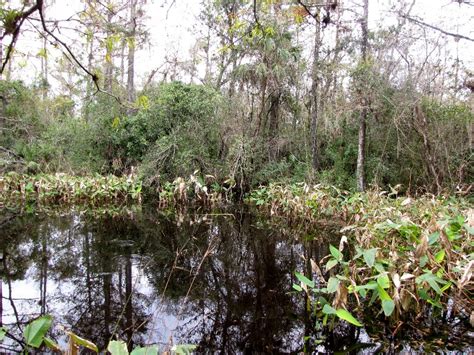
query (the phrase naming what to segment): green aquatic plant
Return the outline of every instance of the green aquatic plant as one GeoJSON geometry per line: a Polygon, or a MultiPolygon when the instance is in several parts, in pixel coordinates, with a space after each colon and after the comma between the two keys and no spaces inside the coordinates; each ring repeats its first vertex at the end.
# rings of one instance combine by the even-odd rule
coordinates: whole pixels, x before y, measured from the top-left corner
{"type": "Polygon", "coordinates": [[[142,188],[141,181],[135,176],[127,176],[119,177],[111,175],[107,176],[102,176],[98,175],[81,177],[64,174],[44,175],[46,174],[34,175],[19,174],[13,172],[0,176],[0,203],[4,205],[15,204],[26,202],[32,202],[52,204],[76,204],[85,203],[93,205],[132,201],[140,203],[142,198],[142,188]]]}
{"type": "MultiPolygon", "coordinates": [[[[35,349],[40,350],[49,349],[56,353],[67,354],[78,354],[84,348],[96,353],[100,353],[99,348],[92,342],[79,336],[71,331],[63,329],[63,331],[68,337],[68,349],[63,349],[53,340],[46,335],[50,330],[53,323],[53,318],[49,315],[44,315],[34,320],[27,324],[23,332],[23,339],[19,342],[23,345],[25,353],[35,349]]],[[[124,341],[118,340],[112,340],[108,342],[107,351],[113,355],[157,355],[160,349],[158,345],[154,345],[143,347],[139,346],[129,352],[127,345],[124,341]]],[[[174,355],[184,355],[191,354],[198,346],[191,344],[179,344],[172,346],[166,347],[163,352],[174,355]]],[[[9,336],[13,339],[17,339],[11,335],[6,327],[0,327],[0,343],[4,340],[5,336],[9,336]]]]}
{"type": "Polygon", "coordinates": [[[297,275],[301,284],[293,286],[296,290],[304,291],[311,300],[311,312],[325,324],[328,318],[339,318],[354,324],[354,320],[345,313],[364,315],[367,310],[376,310],[375,317],[386,318],[395,331],[410,318],[422,319],[424,314],[436,315],[447,311],[448,307],[464,318],[469,318],[473,311],[472,294],[474,285],[472,274],[474,266],[474,211],[470,199],[427,195],[415,197],[399,196],[396,187],[389,192],[374,190],[363,193],[348,193],[329,186],[299,184],[287,186],[271,184],[253,191],[248,197],[248,201],[272,216],[282,217],[290,223],[294,221],[304,222],[308,229],[327,220],[339,225],[341,241],[339,247],[330,246],[328,255],[320,261],[312,260],[312,274],[302,278],[302,274],[297,275]]]}

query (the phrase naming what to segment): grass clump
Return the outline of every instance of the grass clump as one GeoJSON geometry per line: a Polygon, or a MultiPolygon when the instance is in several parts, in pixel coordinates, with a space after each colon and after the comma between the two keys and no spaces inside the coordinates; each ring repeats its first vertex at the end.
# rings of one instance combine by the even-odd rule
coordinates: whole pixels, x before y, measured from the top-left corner
{"type": "Polygon", "coordinates": [[[53,204],[87,204],[96,205],[110,203],[140,202],[142,198],[142,188],[141,181],[133,175],[120,177],[111,175],[105,176],[96,175],[94,176],[73,176],[65,174],[43,174],[35,175],[19,174],[14,172],[10,172],[0,177],[0,205],[5,206],[14,206],[26,202],[31,202],[53,204]]]}
{"type": "Polygon", "coordinates": [[[285,216],[289,221],[316,222],[330,218],[338,220],[341,225],[339,245],[331,245],[327,256],[319,260],[309,260],[312,272],[305,275],[296,273],[300,283],[293,285],[295,289],[306,293],[311,300],[311,308],[317,324],[327,325],[330,318],[338,318],[357,326],[362,325],[364,317],[385,318],[394,333],[404,324],[429,317],[442,319],[457,316],[467,320],[474,311],[472,274],[474,269],[474,210],[470,199],[427,195],[417,197],[397,196],[397,191],[388,192],[375,190],[364,193],[350,193],[331,187],[300,185],[289,186],[272,185],[253,191],[248,200],[273,215],[285,216]]]}

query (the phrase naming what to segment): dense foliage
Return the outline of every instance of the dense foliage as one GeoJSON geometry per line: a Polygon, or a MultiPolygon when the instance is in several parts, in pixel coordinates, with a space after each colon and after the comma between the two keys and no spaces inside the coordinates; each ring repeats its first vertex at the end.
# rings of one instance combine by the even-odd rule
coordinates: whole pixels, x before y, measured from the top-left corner
{"type": "MultiPolygon", "coordinates": [[[[2,119],[5,124],[0,136],[2,148],[2,172],[13,170],[31,173],[48,173],[63,172],[79,174],[126,174],[138,170],[146,186],[159,185],[180,176],[188,176],[197,171],[202,176],[211,175],[221,182],[231,179],[244,189],[275,181],[299,181],[311,179],[348,188],[355,187],[354,175],[357,152],[357,123],[347,116],[335,131],[324,133],[320,140],[321,170],[315,174],[311,169],[309,153],[300,133],[292,128],[292,122],[282,130],[281,145],[276,156],[270,156],[263,141],[242,132],[246,122],[238,122],[233,116],[233,103],[212,87],[178,82],[164,83],[143,92],[131,114],[110,98],[99,95],[92,110],[97,114],[91,121],[77,115],[71,101],[61,97],[42,102],[35,98],[37,93],[20,82],[2,82],[1,95],[5,98],[2,119]]],[[[445,103],[426,98],[412,110],[404,112],[403,117],[395,117],[397,96],[403,94],[392,89],[388,94],[391,98],[382,103],[371,124],[367,157],[368,178],[371,183],[382,187],[399,184],[409,191],[445,189],[452,190],[465,188],[473,179],[473,153],[469,148],[469,129],[473,119],[473,112],[464,103],[445,103]],[[428,123],[426,134],[433,143],[429,152],[433,166],[426,164],[426,152],[423,145],[423,133],[416,131],[418,115],[422,115],[428,123]]]]}

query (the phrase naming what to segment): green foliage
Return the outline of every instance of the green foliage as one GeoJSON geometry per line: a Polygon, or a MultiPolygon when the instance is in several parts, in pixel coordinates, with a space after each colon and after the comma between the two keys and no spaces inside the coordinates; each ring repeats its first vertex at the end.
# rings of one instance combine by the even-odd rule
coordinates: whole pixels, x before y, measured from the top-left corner
{"type": "Polygon", "coordinates": [[[35,348],[39,348],[43,342],[46,334],[50,328],[52,324],[52,317],[48,315],[39,318],[28,324],[25,328],[23,334],[26,344],[35,348]]]}
{"type": "MultiPolygon", "coordinates": [[[[65,330],[65,332],[69,338],[69,350],[67,351],[62,349],[51,339],[46,336],[51,327],[53,319],[50,315],[45,315],[27,324],[23,333],[23,337],[26,345],[37,349],[41,348],[43,344],[51,350],[57,353],[67,354],[72,352],[76,353],[81,347],[88,349],[99,354],[99,349],[94,343],[77,335],[71,331],[65,330]]],[[[155,345],[144,347],[139,346],[135,348],[129,353],[126,342],[119,340],[113,340],[108,343],[107,350],[112,355],[158,355],[159,347],[155,345]]],[[[171,354],[181,355],[190,354],[197,349],[197,345],[187,344],[176,344],[171,349],[171,354]]],[[[0,343],[8,330],[4,327],[0,327],[0,343]]]]}
{"type": "Polygon", "coordinates": [[[272,214],[284,215],[288,221],[294,220],[296,215],[304,215],[306,223],[330,217],[333,221],[337,217],[352,223],[341,229],[343,235],[339,248],[331,245],[322,265],[313,267],[318,282],[313,281],[309,275],[295,274],[301,285],[293,285],[293,290],[306,292],[311,298],[314,313],[324,325],[328,316],[338,317],[354,324],[353,319],[343,312],[338,316],[336,311],[351,309],[362,311],[373,305],[379,307],[378,317],[382,315],[392,320],[402,319],[429,307],[442,310],[448,308],[448,300],[463,303],[456,295],[466,291],[469,283],[466,272],[470,269],[474,255],[470,251],[472,247],[472,229],[466,221],[472,211],[468,200],[439,198],[434,200],[429,196],[423,196],[416,199],[401,197],[395,198],[396,190],[390,193],[375,191],[365,193],[347,194],[341,191],[329,195],[329,190],[319,186],[296,186],[287,187],[272,186],[254,191],[249,198],[261,208],[271,208],[272,214]],[[314,269],[325,271],[327,278],[322,274],[314,269]],[[349,246],[345,252],[343,248],[347,242],[349,246]]]}
{"type": "Polygon", "coordinates": [[[188,85],[178,82],[163,84],[147,93],[151,106],[138,114],[137,120],[141,120],[146,128],[148,136],[142,137],[138,146],[146,144],[150,148],[140,157],[144,159],[141,169],[144,181],[150,183],[158,177],[170,181],[179,176],[187,176],[197,170],[202,174],[215,174],[219,163],[219,123],[217,114],[221,103],[221,97],[217,92],[207,87],[199,85],[188,85]]]}
{"type": "Polygon", "coordinates": [[[94,176],[84,177],[70,176],[65,174],[47,175],[24,175],[11,172],[0,178],[0,200],[3,205],[17,204],[22,202],[55,203],[67,204],[82,203],[94,205],[120,201],[124,202],[129,201],[141,201],[142,183],[136,176],[121,177],[111,176],[94,176]]]}

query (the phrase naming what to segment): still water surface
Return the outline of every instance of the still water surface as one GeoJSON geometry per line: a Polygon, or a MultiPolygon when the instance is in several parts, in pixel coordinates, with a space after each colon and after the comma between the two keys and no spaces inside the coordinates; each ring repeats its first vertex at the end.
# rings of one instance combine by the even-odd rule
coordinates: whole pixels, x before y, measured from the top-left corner
{"type": "MultiPolygon", "coordinates": [[[[361,329],[342,325],[322,339],[305,313],[305,296],[292,290],[295,269],[303,273],[307,268],[305,259],[319,260],[328,254],[328,242],[338,238],[337,229],[326,228],[314,229],[311,236],[300,228],[288,228],[283,221],[270,224],[267,218],[248,211],[245,206],[238,206],[228,210],[210,211],[193,210],[184,212],[151,209],[115,215],[71,211],[55,215],[31,214],[5,217],[0,232],[2,263],[2,293],[1,322],[18,335],[26,323],[41,314],[52,314],[54,319],[53,337],[65,346],[61,326],[95,342],[102,349],[111,338],[120,338],[132,344],[159,344],[162,350],[174,344],[197,344],[200,351],[232,353],[264,352],[269,353],[294,353],[303,351],[369,353],[378,351],[393,352],[404,350],[424,351],[459,348],[467,351],[470,334],[463,329],[444,333],[437,329],[435,335],[425,339],[391,338],[380,324],[361,329]]],[[[10,339],[3,344],[11,351],[19,347],[10,339]]]]}

